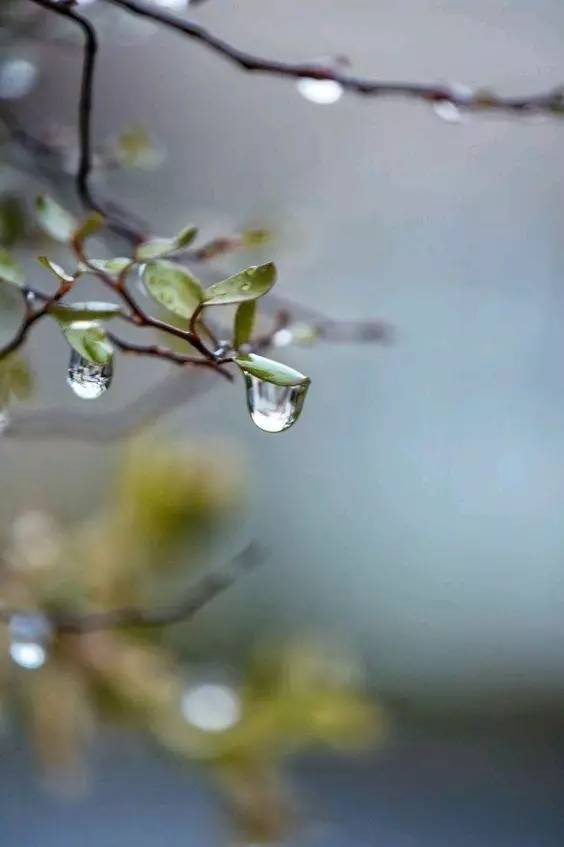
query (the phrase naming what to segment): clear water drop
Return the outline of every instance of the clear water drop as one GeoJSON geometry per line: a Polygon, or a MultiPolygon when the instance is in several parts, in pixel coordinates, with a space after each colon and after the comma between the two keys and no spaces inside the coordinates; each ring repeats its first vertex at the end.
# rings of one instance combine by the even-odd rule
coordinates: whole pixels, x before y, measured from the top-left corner
{"type": "Polygon", "coordinates": [[[84,399],[98,399],[110,386],[113,375],[113,366],[112,362],[105,364],[94,363],[83,357],[76,351],[72,350],[68,367],[67,382],[77,397],[84,399]]]}
{"type": "Polygon", "coordinates": [[[38,74],[38,69],[36,65],[27,59],[23,58],[14,58],[7,60],[0,65],[0,99],[11,100],[19,99],[27,95],[33,88],[36,82],[38,74]]]}
{"type": "Polygon", "coordinates": [[[317,104],[324,105],[332,104],[338,101],[341,97],[343,93],[343,88],[341,84],[333,80],[321,80],[313,78],[305,77],[297,81],[296,86],[299,93],[306,99],[317,104]]]}
{"type": "Polygon", "coordinates": [[[463,117],[460,108],[455,104],[450,101],[445,99],[446,100],[437,100],[433,105],[433,109],[436,115],[446,122],[453,124],[458,124],[462,122],[463,117]]]}
{"type": "Polygon", "coordinates": [[[300,415],[309,385],[309,381],[293,386],[279,386],[258,378],[248,373],[244,374],[246,387],[247,403],[251,418],[257,427],[266,432],[274,433],[281,432],[291,427],[300,415]]]}
{"type": "Polygon", "coordinates": [[[209,732],[220,732],[225,731],[235,725],[241,717],[241,703],[236,691],[227,685],[214,683],[207,683],[188,688],[182,695],[181,706],[181,712],[186,721],[202,731],[209,732]]]}
{"type": "Polygon", "coordinates": [[[47,658],[47,647],[52,637],[52,628],[47,618],[42,613],[16,613],[11,617],[9,625],[10,645],[9,652],[14,663],[23,668],[30,670],[36,670],[44,664],[47,658]]]}

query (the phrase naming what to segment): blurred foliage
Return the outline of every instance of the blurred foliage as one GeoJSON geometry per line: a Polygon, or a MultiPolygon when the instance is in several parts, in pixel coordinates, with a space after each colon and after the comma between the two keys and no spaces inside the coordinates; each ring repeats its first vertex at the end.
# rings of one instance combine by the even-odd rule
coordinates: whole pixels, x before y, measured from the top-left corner
{"type": "MultiPolygon", "coordinates": [[[[209,769],[228,804],[236,830],[243,843],[278,841],[293,824],[293,808],[279,769],[284,757],[318,744],[341,750],[362,749],[382,733],[385,724],[379,709],[366,698],[353,661],[339,650],[304,639],[271,645],[260,644],[237,672],[230,668],[228,680],[187,662],[171,646],[165,629],[143,629],[54,635],[47,648],[47,660],[33,671],[10,661],[9,629],[0,629],[0,702],[6,715],[14,708],[22,716],[48,776],[74,789],[84,783],[85,754],[101,726],[110,722],[144,731],[171,753],[209,769]]],[[[66,530],[44,511],[27,512],[16,517],[4,541],[0,587],[3,604],[13,609],[48,612],[66,610],[76,612],[135,605],[151,606],[170,598],[199,557],[199,540],[217,534],[243,501],[240,469],[231,456],[217,447],[205,452],[187,445],[141,438],[127,447],[111,492],[99,513],[84,523],[66,530]]]]}

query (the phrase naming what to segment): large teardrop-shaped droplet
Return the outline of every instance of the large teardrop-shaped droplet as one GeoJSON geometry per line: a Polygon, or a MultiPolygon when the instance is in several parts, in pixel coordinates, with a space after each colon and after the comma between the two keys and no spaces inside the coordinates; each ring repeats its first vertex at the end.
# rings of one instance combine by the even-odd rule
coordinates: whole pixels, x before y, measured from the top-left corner
{"type": "Polygon", "coordinates": [[[297,385],[287,386],[280,386],[261,379],[249,373],[244,374],[246,388],[247,402],[251,418],[257,427],[264,431],[273,433],[284,431],[293,425],[300,415],[309,385],[309,380],[297,385]]]}
{"type": "Polygon", "coordinates": [[[100,364],[90,361],[79,354],[76,350],[72,350],[68,369],[67,382],[75,394],[82,399],[95,399],[101,396],[110,386],[113,375],[113,365],[111,361],[105,364],[100,364]]]}
{"type": "Polygon", "coordinates": [[[45,662],[47,658],[47,647],[52,635],[52,628],[46,617],[40,613],[22,613],[15,613],[11,618],[9,624],[10,646],[9,650],[12,660],[22,668],[33,670],[40,668],[45,662]]]}

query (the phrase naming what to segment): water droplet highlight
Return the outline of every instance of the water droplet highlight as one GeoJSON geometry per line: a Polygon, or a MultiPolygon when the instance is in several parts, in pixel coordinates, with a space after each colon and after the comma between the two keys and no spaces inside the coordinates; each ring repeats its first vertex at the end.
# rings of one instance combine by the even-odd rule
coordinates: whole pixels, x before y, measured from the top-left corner
{"type": "Polygon", "coordinates": [[[306,99],[317,104],[324,105],[332,104],[338,101],[341,97],[343,93],[343,88],[341,84],[333,80],[319,80],[314,78],[304,77],[297,81],[296,86],[299,93],[306,99]]]}
{"type": "Polygon", "coordinates": [[[82,399],[97,399],[107,391],[111,384],[113,373],[113,364],[110,362],[106,364],[99,364],[84,358],[77,351],[72,350],[68,367],[67,382],[76,396],[82,399]]]}
{"type": "Polygon", "coordinates": [[[189,688],[183,693],[181,703],[181,712],[186,721],[202,731],[209,732],[219,732],[226,731],[237,723],[241,716],[241,704],[237,693],[231,688],[225,685],[207,683],[189,688]]]}
{"type": "Polygon", "coordinates": [[[266,432],[275,433],[281,432],[291,427],[300,416],[307,391],[309,387],[309,380],[294,386],[280,386],[261,379],[248,373],[244,373],[246,388],[247,404],[251,418],[257,427],[266,432]]]}
{"type": "Polygon", "coordinates": [[[36,82],[38,74],[38,70],[36,65],[28,60],[23,58],[14,58],[3,62],[0,66],[0,99],[10,100],[14,100],[22,98],[28,94],[33,88],[36,82]]]}
{"type": "Polygon", "coordinates": [[[10,425],[10,418],[8,412],[5,410],[0,409],[0,435],[4,434],[8,429],[10,425]]]}
{"type": "Polygon", "coordinates": [[[433,109],[436,115],[446,122],[453,124],[458,124],[462,122],[463,117],[460,108],[455,104],[450,101],[445,99],[446,100],[437,100],[433,105],[433,109]]]}
{"type": "Polygon", "coordinates": [[[35,670],[43,666],[47,658],[47,647],[53,633],[51,625],[46,617],[40,613],[16,613],[11,617],[9,625],[10,645],[9,651],[13,662],[24,669],[35,670]]]}

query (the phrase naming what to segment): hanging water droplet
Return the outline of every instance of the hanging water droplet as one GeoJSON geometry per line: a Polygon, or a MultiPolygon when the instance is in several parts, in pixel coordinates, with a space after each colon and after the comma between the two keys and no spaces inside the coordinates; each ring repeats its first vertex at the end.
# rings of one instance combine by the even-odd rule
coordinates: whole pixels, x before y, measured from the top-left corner
{"type": "Polygon", "coordinates": [[[244,374],[246,387],[247,403],[250,415],[255,425],[264,431],[274,433],[283,431],[291,427],[300,415],[309,385],[309,381],[297,385],[287,386],[282,386],[260,379],[249,373],[244,374]]]}
{"type": "Polygon", "coordinates": [[[219,340],[217,348],[213,351],[215,356],[223,358],[233,355],[233,348],[231,343],[227,340],[219,340]]]}
{"type": "Polygon", "coordinates": [[[334,80],[324,80],[306,77],[297,80],[296,86],[299,93],[306,99],[317,104],[325,105],[337,102],[341,97],[343,93],[343,88],[341,84],[334,80]]]}
{"type": "Polygon", "coordinates": [[[30,92],[34,86],[38,75],[38,69],[36,65],[27,59],[23,58],[15,58],[7,60],[0,65],[0,99],[13,100],[22,98],[30,92]]]}
{"type": "Polygon", "coordinates": [[[433,109],[436,115],[446,122],[453,124],[457,124],[461,123],[463,118],[461,110],[458,106],[450,101],[445,99],[446,100],[438,100],[434,102],[433,109]]]}
{"type": "Polygon", "coordinates": [[[10,646],[9,650],[12,660],[22,668],[33,670],[40,668],[45,662],[47,658],[47,647],[53,635],[52,627],[45,615],[38,613],[22,613],[15,613],[11,618],[9,624],[10,646]]]}
{"type": "Polygon", "coordinates": [[[82,399],[98,399],[110,386],[113,375],[113,363],[101,364],[90,361],[79,354],[76,350],[72,350],[68,367],[67,382],[75,394],[82,399]]]}

